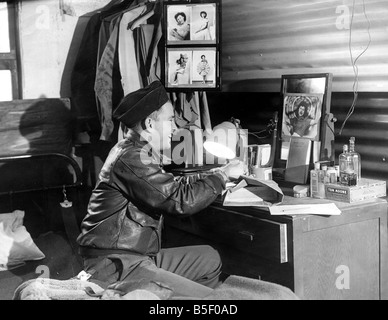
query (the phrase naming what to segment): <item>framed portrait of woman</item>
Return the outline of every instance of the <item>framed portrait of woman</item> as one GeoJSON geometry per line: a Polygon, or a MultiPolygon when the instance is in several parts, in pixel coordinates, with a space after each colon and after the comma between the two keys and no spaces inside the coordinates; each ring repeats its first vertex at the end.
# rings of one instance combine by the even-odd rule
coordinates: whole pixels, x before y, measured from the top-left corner
{"type": "Polygon", "coordinates": [[[290,149],[290,141],[293,139],[303,139],[312,141],[312,162],[322,160],[325,154],[328,154],[328,158],[331,158],[332,149],[330,145],[332,142],[329,136],[333,136],[333,132],[327,132],[331,129],[328,120],[330,113],[332,74],[328,73],[318,73],[316,74],[300,74],[282,75],[281,79],[282,107],[278,131],[279,131],[276,152],[276,160],[278,164],[287,161],[290,149]]]}
{"type": "Polygon", "coordinates": [[[220,90],[221,86],[220,67],[220,20],[221,0],[204,0],[176,1],[168,0],[163,2],[163,10],[164,16],[163,20],[164,44],[164,62],[162,65],[164,77],[164,86],[168,89],[176,91],[183,91],[198,90],[205,91],[220,90]]]}
{"type": "Polygon", "coordinates": [[[187,88],[191,86],[192,80],[191,74],[192,70],[192,50],[185,48],[175,48],[167,51],[166,68],[165,76],[166,87],[175,88],[173,87],[187,88]]]}
{"type": "Polygon", "coordinates": [[[218,89],[220,85],[219,72],[219,58],[216,48],[202,47],[182,47],[175,48],[167,48],[165,55],[165,85],[166,89],[196,89],[205,90],[218,89]]]}
{"type": "Polygon", "coordinates": [[[219,44],[219,30],[220,24],[219,20],[220,10],[219,8],[220,4],[220,0],[193,0],[189,2],[185,1],[164,1],[164,22],[163,24],[164,28],[166,45],[189,45],[196,44],[200,45],[215,44],[219,44]]]}

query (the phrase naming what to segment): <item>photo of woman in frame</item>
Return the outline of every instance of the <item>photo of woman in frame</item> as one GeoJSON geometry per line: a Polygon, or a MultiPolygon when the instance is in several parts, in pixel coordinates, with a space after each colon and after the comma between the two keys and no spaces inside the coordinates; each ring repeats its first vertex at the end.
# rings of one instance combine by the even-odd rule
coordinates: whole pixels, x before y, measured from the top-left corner
{"type": "Polygon", "coordinates": [[[282,135],[284,137],[289,137],[294,136],[308,138],[315,141],[319,141],[319,124],[321,119],[323,95],[293,94],[287,94],[284,98],[283,112],[282,135]]]}
{"type": "Polygon", "coordinates": [[[182,5],[172,5],[167,7],[167,40],[174,42],[183,42],[191,40],[191,23],[190,25],[191,17],[191,7],[182,5]]]}
{"type": "Polygon", "coordinates": [[[191,35],[191,40],[204,42],[215,43],[216,41],[216,4],[211,4],[209,5],[196,5],[192,7],[192,12],[191,35]]]}
{"type": "Polygon", "coordinates": [[[193,84],[204,86],[208,86],[213,87],[215,86],[216,64],[216,50],[209,49],[207,50],[197,50],[193,52],[193,84]]]}
{"type": "Polygon", "coordinates": [[[191,73],[192,55],[192,51],[182,50],[172,50],[168,52],[168,70],[167,68],[168,76],[168,86],[189,86],[191,83],[191,73]]]}

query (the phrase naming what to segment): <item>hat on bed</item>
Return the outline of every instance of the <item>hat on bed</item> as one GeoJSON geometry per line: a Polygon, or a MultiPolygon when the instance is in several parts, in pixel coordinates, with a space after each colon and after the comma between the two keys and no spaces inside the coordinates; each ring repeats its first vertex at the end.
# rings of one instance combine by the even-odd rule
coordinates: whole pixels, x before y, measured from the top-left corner
{"type": "Polygon", "coordinates": [[[113,112],[113,117],[121,122],[129,128],[133,127],[137,123],[142,120],[161,107],[169,100],[166,90],[160,81],[155,81],[143,88],[128,94],[121,101],[117,107],[113,112]]]}

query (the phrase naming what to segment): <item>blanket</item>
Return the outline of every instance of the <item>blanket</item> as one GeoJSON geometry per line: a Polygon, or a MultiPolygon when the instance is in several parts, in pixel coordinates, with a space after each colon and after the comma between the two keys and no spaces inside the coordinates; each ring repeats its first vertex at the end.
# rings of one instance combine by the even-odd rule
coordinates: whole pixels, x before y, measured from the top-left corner
{"type": "MultiPolygon", "coordinates": [[[[160,283],[143,279],[136,281],[123,281],[105,288],[91,281],[84,281],[76,279],[64,280],[57,280],[45,278],[40,278],[27,281],[21,284],[15,291],[13,300],[178,300],[183,299],[174,296],[173,291],[168,287],[160,283]]],[[[255,279],[232,275],[227,278],[221,285],[213,290],[204,300],[300,300],[289,288],[277,284],[255,279]]]]}

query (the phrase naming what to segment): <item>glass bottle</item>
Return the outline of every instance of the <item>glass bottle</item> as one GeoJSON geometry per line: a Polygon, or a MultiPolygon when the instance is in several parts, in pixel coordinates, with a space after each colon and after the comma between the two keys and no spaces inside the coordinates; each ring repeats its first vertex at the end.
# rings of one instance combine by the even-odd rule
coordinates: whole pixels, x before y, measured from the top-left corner
{"type": "Polygon", "coordinates": [[[351,137],[349,141],[349,152],[351,156],[354,168],[354,172],[355,172],[357,176],[356,178],[358,184],[361,178],[361,159],[360,154],[355,151],[355,137],[351,137]]]}
{"type": "Polygon", "coordinates": [[[319,178],[320,164],[318,163],[314,163],[314,170],[313,168],[310,172],[310,196],[314,198],[319,198],[319,178]]]}
{"type": "Polygon", "coordinates": [[[352,156],[349,152],[348,145],[345,144],[343,147],[343,151],[339,156],[339,167],[340,165],[339,171],[340,169],[339,183],[343,185],[352,186],[357,184],[357,175],[354,169],[354,164],[352,156]]]}
{"type": "Polygon", "coordinates": [[[310,173],[310,196],[314,198],[318,198],[322,199],[325,198],[325,194],[324,175],[324,171],[322,170],[321,169],[319,161],[314,163],[314,168],[310,173]]]}

